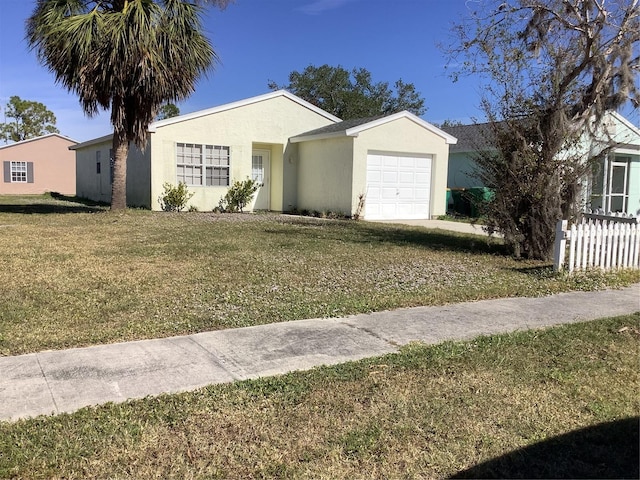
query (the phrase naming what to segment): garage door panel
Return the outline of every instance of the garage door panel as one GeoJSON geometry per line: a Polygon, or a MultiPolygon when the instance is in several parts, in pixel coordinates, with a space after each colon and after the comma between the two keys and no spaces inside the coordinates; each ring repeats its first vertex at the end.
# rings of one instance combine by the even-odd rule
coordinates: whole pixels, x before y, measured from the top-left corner
{"type": "Polygon", "coordinates": [[[382,172],[378,170],[372,170],[367,173],[367,183],[372,184],[370,183],[374,183],[378,184],[381,182],[382,178],[382,172]]]}
{"type": "Polygon", "coordinates": [[[377,155],[369,155],[367,159],[367,162],[368,166],[373,167],[378,167],[382,165],[382,160],[381,156],[377,155]]]}
{"type": "Polygon", "coordinates": [[[384,217],[393,217],[395,216],[397,211],[397,207],[395,203],[393,204],[381,204],[380,209],[379,208],[380,214],[384,217]]]}
{"type": "Polygon", "coordinates": [[[381,194],[381,190],[379,187],[371,185],[367,189],[367,198],[378,199],[380,198],[381,194]]]}
{"type": "Polygon", "coordinates": [[[398,155],[367,155],[367,196],[365,206],[365,219],[425,219],[429,217],[429,208],[431,173],[431,159],[398,155]]]}
{"type": "Polygon", "coordinates": [[[402,169],[406,169],[413,170],[414,168],[420,164],[419,159],[408,157],[399,157],[398,164],[399,168],[402,169]]]}
{"type": "Polygon", "coordinates": [[[399,201],[410,201],[414,199],[416,195],[415,189],[411,188],[399,188],[397,191],[397,196],[399,201]]]}
{"type": "Polygon", "coordinates": [[[382,173],[382,182],[385,184],[393,184],[397,183],[398,179],[398,172],[394,171],[385,171],[383,172],[382,173]]]}
{"type": "Polygon", "coordinates": [[[400,172],[398,176],[398,180],[401,185],[404,184],[414,185],[415,181],[415,175],[411,172],[400,172]]]}
{"type": "Polygon", "coordinates": [[[431,177],[430,173],[416,173],[415,177],[415,181],[416,185],[426,186],[424,187],[428,188],[430,183],[430,177],[431,177]]]}
{"type": "Polygon", "coordinates": [[[379,198],[383,199],[384,200],[393,200],[397,197],[397,193],[398,189],[396,188],[387,188],[385,187],[381,189],[381,194],[379,198]]]}

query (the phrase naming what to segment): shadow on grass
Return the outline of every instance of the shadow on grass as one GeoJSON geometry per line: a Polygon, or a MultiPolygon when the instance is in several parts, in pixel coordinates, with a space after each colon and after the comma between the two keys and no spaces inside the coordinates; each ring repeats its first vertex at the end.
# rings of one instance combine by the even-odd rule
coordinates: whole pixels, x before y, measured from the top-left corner
{"type": "Polygon", "coordinates": [[[552,264],[548,263],[549,264],[534,266],[517,266],[510,269],[516,272],[540,279],[543,278],[551,278],[556,277],[560,275],[559,273],[554,271],[552,264]]]}
{"type": "Polygon", "coordinates": [[[13,203],[0,203],[0,213],[34,214],[87,213],[92,213],[105,211],[108,205],[103,202],[97,202],[73,196],[69,196],[53,192],[49,194],[51,199],[50,201],[46,196],[37,197],[37,201],[12,204],[13,203]]]}
{"type": "Polygon", "coordinates": [[[530,446],[480,464],[449,477],[453,479],[472,478],[619,478],[639,478],[640,472],[639,438],[639,425],[640,417],[633,417],[577,430],[530,446]]]}
{"type": "Polygon", "coordinates": [[[438,229],[431,230],[418,227],[378,224],[373,225],[347,220],[337,220],[291,219],[284,223],[307,227],[318,227],[295,230],[280,231],[271,228],[265,231],[271,234],[302,235],[309,237],[319,237],[318,229],[322,228],[322,238],[330,238],[338,241],[358,243],[388,243],[396,245],[415,245],[433,250],[437,250],[478,254],[491,254],[503,256],[508,256],[509,252],[500,240],[483,236],[453,232],[448,232],[438,229]]]}

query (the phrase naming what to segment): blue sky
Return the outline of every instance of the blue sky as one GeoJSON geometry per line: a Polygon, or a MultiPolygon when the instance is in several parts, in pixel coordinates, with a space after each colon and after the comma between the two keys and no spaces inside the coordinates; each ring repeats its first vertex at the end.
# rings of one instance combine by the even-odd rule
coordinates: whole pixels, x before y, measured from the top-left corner
{"type": "MultiPolygon", "coordinates": [[[[414,84],[425,100],[427,111],[423,118],[434,123],[450,119],[466,122],[481,115],[478,106],[480,94],[477,81],[467,77],[456,83],[450,80],[445,69],[446,59],[437,45],[449,43],[451,25],[462,18],[468,5],[477,4],[477,0],[237,0],[224,11],[209,9],[204,19],[205,29],[221,61],[208,77],[200,81],[194,95],[179,105],[182,114],[215,106],[268,92],[267,82],[272,80],[279,84],[287,83],[289,71],[303,69],[309,65],[340,65],[348,69],[363,67],[370,71],[374,80],[392,83],[399,78],[414,84]]],[[[43,103],[57,115],[57,125],[62,134],[81,141],[110,133],[108,111],[92,119],[85,117],[75,96],[54,83],[53,76],[39,64],[24,40],[24,23],[34,8],[35,0],[0,0],[0,107],[4,107],[11,95],[43,103]]]]}
{"type": "MultiPolygon", "coordinates": [[[[448,40],[451,23],[459,19],[465,9],[465,0],[265,0],[237,0],[224,11],[209,9],[204,20],[205,29],[220,58],[220,62],[208,78],[200,80],[194,95],[179,105],[182,114],[269,92],[267,82],[272,79],[279,84],[287,83],[289,71],[303,69],[309,65],[341,65],[346,68],[363,67],[371,71],[374,80],[393,82],[398,79],[413,83],[424,98],[428,109],[424,117],[428,121],[440,122],[446,119],[466,120],[479,114],[477,108],[479,93],[471,81],[454,84],[447,77],[444,67],[445,60],[436,43],[448,40]]],[[[42,102],[56,114],[60,133],[81,141],[110,133],[108,112],[91,119],[85,117],[75,96],[54,83],[53,76],[39,64],[24,40],[24,23],[33,10],[35,2],[27,0],[0,0],[0,105],[3,109],[11,95],[17,95],[24,99],[42,102]]]]}

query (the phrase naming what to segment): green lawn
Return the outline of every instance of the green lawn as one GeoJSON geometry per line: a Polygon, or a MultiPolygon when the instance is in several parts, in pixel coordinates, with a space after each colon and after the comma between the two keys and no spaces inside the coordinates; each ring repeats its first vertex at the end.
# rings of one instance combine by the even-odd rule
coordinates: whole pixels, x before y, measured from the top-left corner
{"type": "Polygon", "coordinates": [[[411,345],[394,355],[281,376],[210,387],[193,392],[88,408],[73,413],[0,424],[0,478],[222,478],[293,478],[333,479],[442,478],[453,475],[492,478],[638,478],[638,450],[640,314],[542,330],[484,337],[468,342],[449,342],[435,346],[411,345]]]}
{"type": "Polygon", "coordinates": [[[99,206],[76,203],[68,198],[34,197],[0,197],[0,286],[0,355],[10,355],[42,350],[165,336],[307,318],[329,317],[418,305],[430,305],[509,296],[536,296],[571,290],[621,286],[640,280],[640,272],[604,275],[599,273],[571,277],[553,274],[550,264],[516,261],[505,255],[499,241],[434,230],[361,222],[313,219],[272,215],[216,215],[208,213],[173,214],[135,210],[116,215],[99,206]]]}

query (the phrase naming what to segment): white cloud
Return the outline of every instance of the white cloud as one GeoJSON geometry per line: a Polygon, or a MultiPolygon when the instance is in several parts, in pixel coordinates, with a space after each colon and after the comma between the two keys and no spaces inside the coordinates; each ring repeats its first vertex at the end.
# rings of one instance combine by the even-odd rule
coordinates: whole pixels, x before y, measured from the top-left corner
{"type": "Polygon", "coordinates": [[[310,15],[317,15],[325,11],[334,9],[339,8],[354,0],[315,0],[308,4],[298,8],[296,10],[304,13],[310,15]]]}

